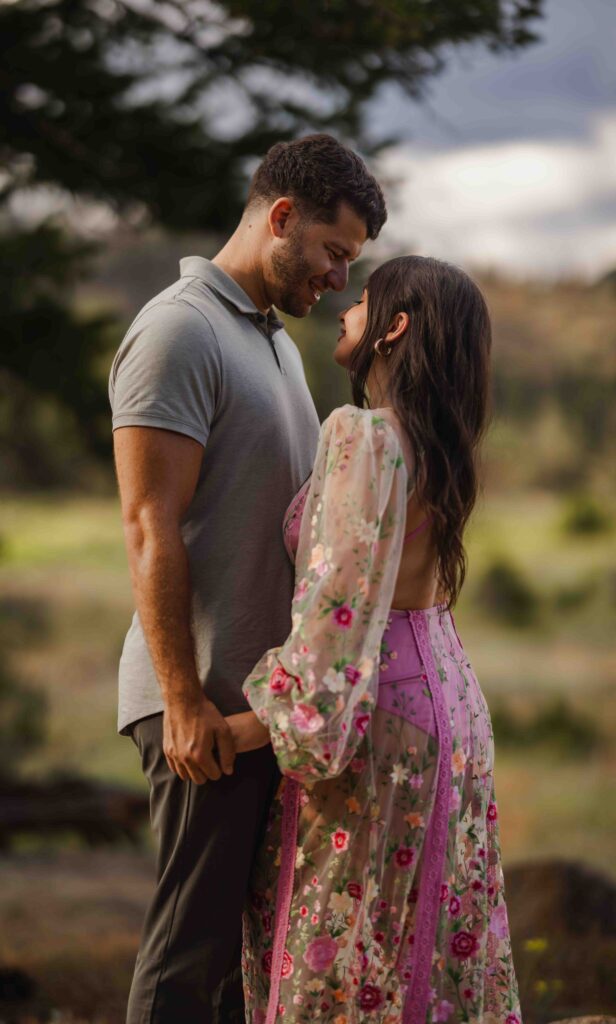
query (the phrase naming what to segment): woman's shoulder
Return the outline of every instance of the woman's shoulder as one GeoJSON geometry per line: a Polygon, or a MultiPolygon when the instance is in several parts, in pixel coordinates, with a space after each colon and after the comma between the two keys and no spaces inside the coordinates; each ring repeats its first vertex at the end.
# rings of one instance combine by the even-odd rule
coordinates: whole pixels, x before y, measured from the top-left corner
{"type": "Polygon", "coordinates": [[[361,408],[351,404],[346,404],[334,409],[322,424],[322,430],[324,434],[333,435],[344,434],[345,438],[357,440],[363,439],[375,446],[400,447],[400,425],[394,412],[388,408],[372,409],[361,408]]]}

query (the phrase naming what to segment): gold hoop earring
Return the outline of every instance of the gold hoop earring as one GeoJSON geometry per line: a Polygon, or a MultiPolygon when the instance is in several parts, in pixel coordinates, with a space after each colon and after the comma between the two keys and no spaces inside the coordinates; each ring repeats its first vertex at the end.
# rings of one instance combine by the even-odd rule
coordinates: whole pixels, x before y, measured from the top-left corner
{"type": "Polygon", "coordinates": [[[391,355],[392,349],[391,344],[385,351],[381,351],[380,345],[386,339],[382,338],[378,338],[374,345],[374,350],[379,356],[386,357],[391,355]]]}

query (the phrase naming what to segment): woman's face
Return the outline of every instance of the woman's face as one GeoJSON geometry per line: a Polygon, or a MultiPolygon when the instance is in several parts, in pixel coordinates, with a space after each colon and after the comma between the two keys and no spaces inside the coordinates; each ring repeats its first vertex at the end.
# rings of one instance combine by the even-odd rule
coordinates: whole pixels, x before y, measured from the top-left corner
{"type": "Polygon", "coordinates": [[[339,314],[340,326],[340,333],[334,353],[334,360],[342,367],[348,367],[352,352],[363,336],[367,322],[368,306],[368,294],[365,288],[362,292],[361,299],[357,300],[339,314]]]}

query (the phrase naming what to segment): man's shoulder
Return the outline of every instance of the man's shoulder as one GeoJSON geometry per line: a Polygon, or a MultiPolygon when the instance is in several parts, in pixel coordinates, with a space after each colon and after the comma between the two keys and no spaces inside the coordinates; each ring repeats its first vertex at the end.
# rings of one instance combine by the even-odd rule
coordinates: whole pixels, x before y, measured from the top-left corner
{"type": "Polygon", "coordinates": [[[215,300],[211,303],[202,300],[197,303],[190,294],[189,283],[186,279],[181,278],[151,298],[137,313],[126,332],[125,338],[146,328],[166,330],[172,328],[175,332],[183,330],[190,333],[196,330],[201,332],[215,334],[211,313],[213,313],[215,300]]]}

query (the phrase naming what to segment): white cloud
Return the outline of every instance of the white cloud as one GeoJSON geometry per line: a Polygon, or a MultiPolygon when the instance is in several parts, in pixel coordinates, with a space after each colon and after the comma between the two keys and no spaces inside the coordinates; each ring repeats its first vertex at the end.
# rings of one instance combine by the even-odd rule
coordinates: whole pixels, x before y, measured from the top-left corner
{"type": "Polygon", "coordinates": [[[590,140],[504,141],[449,150],[409,145],[396,147],[383,154],[378,171],[382,179],[395,182],[389,190],[389,218],[378,245],[381,250],[405,249],[476,267],[493,266],[521,276],[554,276],[575,273],[591,277],[616,264],[616,111],[594,117],[590,140]]]}

